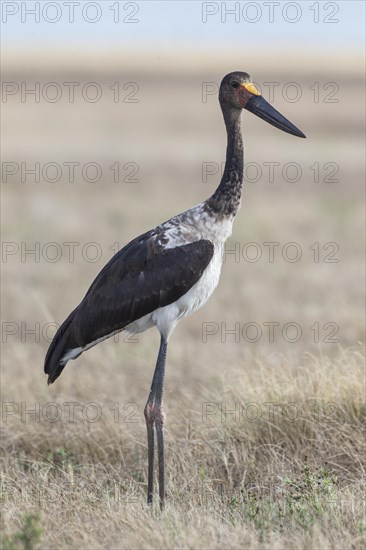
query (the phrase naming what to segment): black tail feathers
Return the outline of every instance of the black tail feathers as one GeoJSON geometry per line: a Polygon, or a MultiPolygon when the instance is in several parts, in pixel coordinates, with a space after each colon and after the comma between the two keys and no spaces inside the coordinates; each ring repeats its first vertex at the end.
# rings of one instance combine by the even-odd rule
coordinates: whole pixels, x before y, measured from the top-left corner
{"type": "Polygon", "coordinates": [[[48,376],[48,384],[53,383],[61,374],[68,361],[63,361],[63,358],[68,350],[78,347],[73,338],[73,321],[77,308],[67,317],[67,318],[59,328],[49,347],[45,358],[44,371],[48,376]]]}

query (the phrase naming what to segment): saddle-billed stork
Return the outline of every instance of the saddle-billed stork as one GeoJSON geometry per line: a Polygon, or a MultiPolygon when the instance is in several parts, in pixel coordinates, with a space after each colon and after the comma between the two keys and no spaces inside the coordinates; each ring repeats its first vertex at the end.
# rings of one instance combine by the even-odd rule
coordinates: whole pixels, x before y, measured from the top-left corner
{"type": "Polygon", "coordinates": [[[157,440],[160,506],[163,507],[165,497],[163,388],[168,341],[178,321],[191,314],[205,303],[218,284],[222,261],[222,245],[231,234],[234,219],[240,206],[243,177],[243,149],[240,118],[243,107],[286,133],[305,138],[303,133],[271,106],[261,95],[246,72],[232,72],[224,77],[220,85],[219,100],[227,130],[227,144],[225,169],[220,183],[211,197],[196,206],[175,216],[133,240],[112,257],[93,282],[82,301],[71,313],[59,328],[47,352],[44,369],[48,376],[48,384],[53,383],[60,375],[69,360],[77,358],[84,352],[102,341],[123,330],[135,333],[144,331],[156,325],[161,337],[159,352],[150,391],[144,411],[147,429],[148,455],[148,477],[147,502],[151,504],[153,499],[154,455],[154,426],[157,440]]]}

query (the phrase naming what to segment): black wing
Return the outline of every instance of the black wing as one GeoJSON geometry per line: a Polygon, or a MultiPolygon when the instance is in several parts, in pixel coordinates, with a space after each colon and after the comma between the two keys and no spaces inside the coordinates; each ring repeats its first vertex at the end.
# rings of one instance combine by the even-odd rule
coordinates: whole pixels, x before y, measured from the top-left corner
{"type": "Polygon", "coordinates": [[[58,330],[48,350],[45,360],[45,372],[49,375],[48,382],[52,383],[61,373],[67,362],[62,359],[68,350],[86,346],[99,339],[121,330],[131,323],[161,307],[168,305],[183,296],[199,279],[211,260],[214,252],[214,245],[209,240],[201,240],[181,246],[166,249],[156,237],[155,229],[135,239],[115,255],[105,266],[94,281],[79,306],[71,313],[58,330]]]}

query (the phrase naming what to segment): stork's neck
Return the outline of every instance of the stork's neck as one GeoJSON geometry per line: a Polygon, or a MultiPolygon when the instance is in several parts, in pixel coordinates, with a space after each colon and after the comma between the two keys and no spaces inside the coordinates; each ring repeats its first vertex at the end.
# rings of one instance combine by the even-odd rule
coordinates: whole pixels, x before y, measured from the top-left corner
{"type": "Polygon", "coordinates": [[[207,204],[211,211],[218,215],[226,217],[234,217],[240,206],[243,178],[243,168],[244,164],[243,157],[243,147],[240,118],[241,116],[241,110],[232,108],[228,108],[224,103],[222,109],[227,132],[227,141],[226,160],[224,172],[220,183],[213,195],[207,200],[207,204]]]}

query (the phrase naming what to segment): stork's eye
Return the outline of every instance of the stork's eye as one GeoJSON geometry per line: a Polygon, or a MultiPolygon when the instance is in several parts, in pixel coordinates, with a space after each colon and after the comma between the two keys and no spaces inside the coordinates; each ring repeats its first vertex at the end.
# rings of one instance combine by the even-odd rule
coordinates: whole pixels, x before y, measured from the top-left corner
{"type": "Polygon", "coordinates": [[[239,82],[237,81],[233,81],[232,80],[231,85],[233,88],[238,88],[239,86],[239,82]]]}

